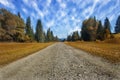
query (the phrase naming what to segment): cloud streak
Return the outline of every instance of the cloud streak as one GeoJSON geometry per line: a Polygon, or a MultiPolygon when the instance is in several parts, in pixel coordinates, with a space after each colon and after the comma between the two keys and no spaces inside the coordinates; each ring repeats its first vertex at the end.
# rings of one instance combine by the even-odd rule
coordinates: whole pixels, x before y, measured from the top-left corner
{"type": "Polygon", "coordinates": [[[6,7],[8,8],[15,9],[15,7],[13,3],[11,2],[13,1],[7,0],[0,0],[0,3],[6,7]]]}
{"type": "Polygon", "coordinates": [[[118,15],[120,15],[120,0],[83,0],[85,1],[81,0],[30,0],[32,1],[27,0],[23,0],[21,1],[22,3],[18,0],[0,0],[0,2],[2,5],[0,7],[11,8],[11,11],[16,11],[17,14],[17,11],[20,11],[24,17],[31,16],[32,22],[35,29],[37,19],[41,19],[44,27],[45,31],[49,28],[51,28],[55,34],[56,36],[57,34],[60,38],[65,37],[66,37],[68,33],[72,33],[74,31],[78,30],[79,32],[81,31],[81,27],[82,21],[86,19],[87,18],[91,17],[96,16],[97,19],[101,19],[103,24],[105,18],[107,17],[109,18],[113,29],[116,20],[118,15]],[[20,6],[17,6],[18,5],[20,6]],[[14,10],[15,9],[17,10],[14,10]]]}

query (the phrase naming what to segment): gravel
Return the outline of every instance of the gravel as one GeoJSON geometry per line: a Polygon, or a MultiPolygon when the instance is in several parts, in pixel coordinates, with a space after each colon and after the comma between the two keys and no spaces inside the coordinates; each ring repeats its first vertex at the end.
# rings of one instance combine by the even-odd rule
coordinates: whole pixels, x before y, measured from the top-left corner
{"type": "Polygon", "coordinates": [[[99,57],[93,56],[81,50],[79,50],[64,44],[65,43],[56,43],[36,53],[24,58],[14,62],[8,65],[1,68],[0,69],[0,80],[120,80],[120,65],[119,63],[115,64],[110,63],[107,61],[99,57]]]}

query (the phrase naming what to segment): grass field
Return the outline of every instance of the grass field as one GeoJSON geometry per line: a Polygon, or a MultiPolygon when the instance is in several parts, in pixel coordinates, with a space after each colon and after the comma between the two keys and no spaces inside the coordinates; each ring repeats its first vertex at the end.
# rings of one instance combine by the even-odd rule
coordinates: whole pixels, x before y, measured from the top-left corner
{"type": "Polygon", "coordinates": [[[85,51],[93,55],[99,56],[104,58],[110,61],[111,62],[115,62],[113,63],[120,62],[120,44],[113,44],[102,42],[65,42],[66,44],[74,47],[85,51]]]}
{"type": "Polygon", "coordinates": [[[0,65],[4,65],[19,59],[26,56],[31,54],[44,48],[54,43],[0,43],[0,65]]]}

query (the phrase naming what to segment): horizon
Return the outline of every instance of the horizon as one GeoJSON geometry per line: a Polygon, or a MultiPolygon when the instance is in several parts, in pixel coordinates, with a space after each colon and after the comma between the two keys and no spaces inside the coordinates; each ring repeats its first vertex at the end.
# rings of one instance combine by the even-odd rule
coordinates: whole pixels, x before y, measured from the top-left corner
{"type": "Polygon", "coordinates": [[[41,19],[43,26],[43,27],[46,32],[49,27],[53,32],[56,35],[60,38],[66,38],[68,34],[72,33],[74,31],[81,31],[81,27],[82,21],[89,18],[89,17],[93,17],[96,16],[96,19],[102,21],[102,25],[104,23],[104,19],[107,17],[109,18],[111,25],[111,31],[114,32],[114,28],[117,19],[120,14],[120,1],[118,0],[105,0],[107,1],[101,0],[84,0],[86,1],[78,0],[80,1],[74,0],[70,0],[72,1],[66,0],[67,1],[59,0],[43,0],[45,1],[39,0],[40,1],[34,0],[30,1],[26,0],[0,0],[0,8],[4,8],[15,14],[18,14],[16,13],[20,12],[21,16],[24,20],[26,22],[27,17],[30,16],[31,17],[32,25],[35,32],[36,22],[37,24],[37,19],[41,19]],[[40,4],[41,3],[43,4],[40,4]]]}

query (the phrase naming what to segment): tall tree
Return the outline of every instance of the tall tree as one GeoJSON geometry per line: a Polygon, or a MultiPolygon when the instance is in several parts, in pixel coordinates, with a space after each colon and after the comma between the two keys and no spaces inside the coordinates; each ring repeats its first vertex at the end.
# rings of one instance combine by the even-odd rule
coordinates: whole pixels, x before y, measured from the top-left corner
{"type": "Polygon", "coordinates": [[[104,29],[107,29],[111,34],[111,28],[110,30],[111,26],[109,19],[108,20],[107,16],[104,22],[104,29]]]}
{"type": "Polygon", "coordinates": [[[54,41],[59,41],[58,37],[56,35],[54,38],[54,41]]]}
{"type": "Polygon", "coordinates": [[[120,33],[120,16],[119,14],[117,21],[116,22],[115,31],[116,33],[120,33]]]}
{"type": "Polygon", "coordinates": [[[95,41],[96,39],[96,34],[98,26],[98,22],[95,17],[94,18],[90,18],[86,20],[83,21],[82,25],[81,38],[85,41],[95,41]]]}
{"type": "Polygon", "coordinates": [[[52,41],[52,37],[50,27],[47,31],[47,41],[52,41]]]}
{"type": "Polygon", "coordinates": [[[98,25],[97,32],[97,39],[99,40],[103,40],[103,27],[101,22],[100,20],[98,25]]]}
{"type": "Polygon", "coordinates": [[[34,35],[33,30],[31,26],[31,21],[30,17],[28,17],[26,23],[26,29],[25,27],[26,35],[28,35],[31,41],[32,40],[34,39],[34,35]]]}
{"type": "Polygon", "coordinates": [[[79,36],[78,31],[74,31],[76,32],[73,32],[72,37],[72,41],[75,41],[79,40],[79,36]]]}
{"type": "Polygon", "coordinates": [[[45,42],[45,34],[43,30],[42,24],[40,19],[39,18],[37,22],[36,29],[35,38],[37,42],[45,42]]]}
{"type": "Polygon", "coordinates": [[[104,29],[103,36],[104,34],[104,39],[107,39],[111,37],[111,30],[110,29],[111,25],[109,20],[106,16],[106,18],[104,22],[104,29]]]}
{"type": "Polygon", "coordinates": [[[0,41],[10,41],[23,42],[25,38],[24,29],[25,25],[23,19],[19,18],[17,15],[13,14],[5,9],[1,8],[0,11],[0,25],[1,23],[0,30],[0,41]]]}
{"type": "Polygon", "coordinates": [[[67,41],[72,41],[72,36],[70,35],[67,36],[67,41]]]}
{"type": "Polygon", "coordinates": [[[18,12],[18,17],[21,18],[20,12],[18,12]]]}
{"type": "Polygon", "coordinates": [[[54,38],[53,31],[51,31],[51,41],[54,41],[54,38]]]}

